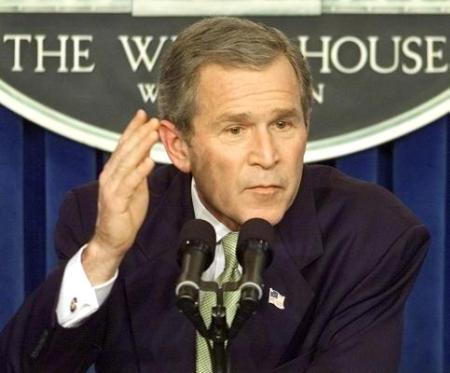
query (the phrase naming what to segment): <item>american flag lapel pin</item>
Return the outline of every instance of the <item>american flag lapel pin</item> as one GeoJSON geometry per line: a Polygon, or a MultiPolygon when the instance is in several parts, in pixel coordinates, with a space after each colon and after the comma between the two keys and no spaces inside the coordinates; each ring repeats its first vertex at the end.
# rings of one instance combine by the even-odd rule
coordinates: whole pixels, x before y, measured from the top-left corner
{"type": "Polygon", "coordinates": [[[270,287],[269,293],[269,297],[268,302],[272,304],[279,309],[285,309],[284,303],[285,299],[285,296],[284,296],[277,291],[271,288],[270,287]]]}

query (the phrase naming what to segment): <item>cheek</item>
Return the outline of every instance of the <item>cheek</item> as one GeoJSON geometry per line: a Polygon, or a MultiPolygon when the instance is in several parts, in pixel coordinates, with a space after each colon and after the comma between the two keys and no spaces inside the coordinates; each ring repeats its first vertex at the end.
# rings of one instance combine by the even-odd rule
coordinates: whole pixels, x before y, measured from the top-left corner
{"type": "Polygon", "coordinates": [[[229,199],[229,193],[236,188],[235,181],[235,175],[233,175],[231,164],[227,161],[213,152],[203,152],[200,157],[198,153],[192,165],[192,173],[198,183],[201,184],[203,189],[209,200],[217,201],[229,199]]]}
{"type": "Polygon", "coordinates": [[[221,190],[227,190],[233,187],[236,187],[236,184],[242,175],[239,174],[241,161],[235,155],[238,153],[232,149],[218,147],[207,152],[204,152],[202,161],[203,167],[202,173],[208,178],[212,179],[215,186],[221,190]]]}
{"type": "Polygon", "coordinates": [[[212,198],[222,201],[222,203],[229,204],[233,203],[233,197],[236,195],[239,188],[239,176],[237,172],[235,172],[230,164],[216,164],[217,166],[213,169],[210,170],[210,175],[212,175],[213,182],[211,184],[213,187],[211,191],[212,195],[212,198]]]}
{"type": "Polygon", "coordinates": [[[290,147],[284,147],[285,152],[285,158],[289,164],[291,169],[295,169],[298,173],[299,168],[301,168],[303,164],[303,161],[306,148],[306,134],[304,134],[290,147]],[[297,154],[299,156],[293,156],[297,154]]]}
{"type": "Polygon", "coordinates": [[[207,186],[209,198],[219,210],[226,214],[241,209],[246,204],[242,202],[241,188],[242,190],[240,183],[242,178],[237,169],[230,163],[214,163],[215,167],[210,169],[208,174],[205,177],[205,181],[210,184],[207,186]]]}

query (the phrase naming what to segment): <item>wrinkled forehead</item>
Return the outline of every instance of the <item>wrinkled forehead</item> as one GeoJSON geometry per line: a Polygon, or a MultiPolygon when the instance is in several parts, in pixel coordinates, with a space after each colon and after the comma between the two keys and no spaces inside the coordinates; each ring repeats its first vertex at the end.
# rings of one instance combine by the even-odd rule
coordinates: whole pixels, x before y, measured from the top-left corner
{"type": "MultiPolygon", "coordinates": [[[[269,63],[258,65],[226,63],[210,62],[200,65],[193,78],[192,85],[195,91],[195,96],[198,100],[198,95],[200,87],[205,88],[212,87],[220,83],[221,79],[220,78],[226,75],[233,75],[235,80],[234,84],[239,85],[241,79],[259,72],[264,72],[270,69],[275,65],[282,66],[283,70],[279,73],[289,77],[285,84],[287,85],[293,86],[300,99],[302,95],[302,88],[295,69],[292,65],[288,58],[281,54],[276,57],[271,59],[269,63]]],[[[280,79],[284,76],[280,75],[280,79]]]]}
{"type": "Polygon", "coordinates": [[[205,119],[222,122],[221,118],[235,118],[231,121],[240,122],[237,118],[245,118],[241,121],[249,122],[254,120],[259,121],[268,116],[277,116],[273,113],[282,112],[287,116],[292,116],[302,117],[301,99],[297,80],[295,78],[295,73],[286,58],[279,58],[269,65],[258,69],[239,68],[214,64],[210,64],[204,67],[200,73],[196,98],[196,113],[195,117],[205,119]]]}

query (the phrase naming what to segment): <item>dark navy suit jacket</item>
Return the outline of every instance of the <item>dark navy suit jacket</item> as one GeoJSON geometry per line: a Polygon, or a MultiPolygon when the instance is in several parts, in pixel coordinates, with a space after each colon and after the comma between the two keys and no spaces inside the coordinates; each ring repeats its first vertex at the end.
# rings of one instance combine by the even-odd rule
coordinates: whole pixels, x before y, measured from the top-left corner
{"type": "MultiPolygon", "coordinates": [[[[387,373],[397,371],[399,360],[404,302],[422,263],[429,238],[426,230],[413,214],[388,192],[379,187],[350,178],[329,167],[321,166],[306,166],[298,195],[280,223],[275,228],[274,260],[264,274],[265,292],[258,311],[247,323],[231,345],[232,372],[387,373]],[[280,309],[268,302],[269,287],[285,296],[285,309],[280,309]]],[[[176,258],[178,234],[184,222],[194,217],[190,189],[190,176],[180,173],[172,166],[164,166],[153,172],[150,182],[151,203],[147,217],[134,244],[121,265],[118,278],[109,297],[102,307],[82,325],[73,329],[65,329],[57,325],[55,310],[64,264],[92,236],[95,224],[98,188],[96,183],[76,189],[68,194],[62,206],[56,232],[56,244],[61,265],[27,301],[5,328],[0,338],[1,372],[82,372],[95,361],[98,372],[193,372],[195,365],[195,335],[192,325],[175,307],[174,289],[179,271],[176,258]]]]}

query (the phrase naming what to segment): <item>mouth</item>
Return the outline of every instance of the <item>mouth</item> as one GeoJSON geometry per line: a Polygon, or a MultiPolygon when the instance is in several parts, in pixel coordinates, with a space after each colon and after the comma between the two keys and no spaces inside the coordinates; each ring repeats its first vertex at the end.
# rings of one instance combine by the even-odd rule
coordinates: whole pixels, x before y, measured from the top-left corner
{"type": "Polygon", "coordinates": [[[281,190],[281,187],[276,185],[256,185],[258,186],[253,186],[246,189],[249,190],[249,191],[257,194],[266,195],[271,195],[281,190]]]}

